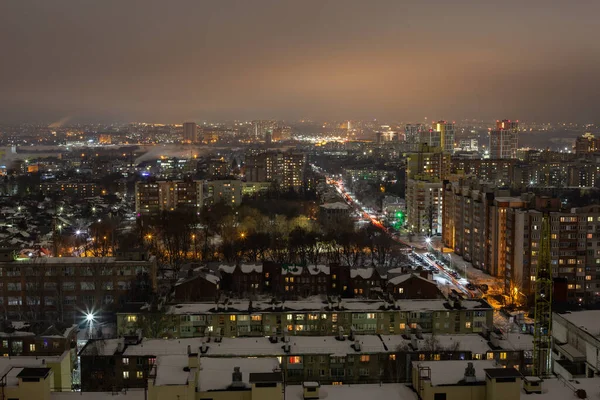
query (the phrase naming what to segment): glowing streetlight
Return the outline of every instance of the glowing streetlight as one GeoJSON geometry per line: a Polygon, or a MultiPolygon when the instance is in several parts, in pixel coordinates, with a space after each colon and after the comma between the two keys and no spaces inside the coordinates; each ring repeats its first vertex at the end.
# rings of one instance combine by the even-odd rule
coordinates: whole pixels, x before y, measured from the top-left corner
{"type": "Polygon", "coordinates": [[[78,229],[75,233],[76,235],[80,235],[81,233],[80,229],[79,231],[78,229]]]}
{"type": "Polygon", "coordinates": [[[432,241],[430,237],[427,237],[425,240],[425,241],[427,244],[431,244],[431,240],[432,241]]]}
{"type": "Polygon", "coordinates": [[[87,313],[85,317],[87,322],[91,322],[94,321],[95,317],[93,314],[94,313],[87,313]]]}
{"type": "Polygon", "coordinates": [[[246,235],[243,231],[241,234],[240,232],[240,238],[243,239],[247,236],[246,235]]]}

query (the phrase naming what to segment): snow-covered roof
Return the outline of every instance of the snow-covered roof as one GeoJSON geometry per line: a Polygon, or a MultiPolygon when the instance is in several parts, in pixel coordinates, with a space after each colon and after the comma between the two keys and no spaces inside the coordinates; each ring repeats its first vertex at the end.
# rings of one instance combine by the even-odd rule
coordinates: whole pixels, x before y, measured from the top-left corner
{"type": "MultiPolygon", "coordinates": [[[[454,335],[442,334],[423,334],[421,339],[416,338],[418,349],[414,350],[431,351],[469,351],[474,354],[485,354],[492,350],[489,345],[486,339],[477,334],[458,334],[454,335]]],[[[412,341],[405,339],[400,335],[381,335],[383,341],[390,351],[396,351],[400,348],[407,347],[412,341]]]]}
{"type": "Polygon", "coordinates": [[[435,361],[423,362],[413,361],[413,368],[424,367],[430,368],[431,372],[431,386],[449,385],[453,385],[457,384],[464,379],[465,373],[468,363],[472,363],[475,370],[476,381],[480,382],[484,382],[486,377],[485,369],[494,369],[498,367],[494,361],[490,360],[475,360],[471,361],[455,360],[449,360],[445,361],[435,361]]]}
{"type": "MultiPolygon", "coordinates": [[[[85,392],[85,396],[86,400],[141,400],[145,399],[145,393],[144,389],[128,389],[127,391],[113,392],[85,392]]],[[[56,392],[52,391],[50,394],[50,400],[81,400],[82,396],[82,392],[56,392]]]]}
{"type": "Polygon", "coordinates": [[[404,274],[406,275],[402,275],[394,277],[388,280],[388,284],[395,286],[405,282],[410,279],[413,278],[420,280],[421,280],[427,283],[434,284],[433,282],[426,279],[417,274],[404,274]]]}
{"type": "Polygon", "coordinates": [[[346,204],[341,202],[335,202],[333,203],[329,203],[321,205],[320,207],[325,209],[332,210],[336,209],[339,210],[347,210],[351,208],[346,204]]]}
{"type": "Polygon", "coordinates": [[[252,273],[250,272],[262,273],[263,269],[263,265],[261,264],[242,264],[241,263],[240,268],[243,273],[252,273]]]}
{"type": "Polygon", "coordinates": [[[191,378],[193,378],[192,371],[184,371],[184,367],[188,367],[188,356],[187,355],[166,355],[157,357],[156,362],[156,373],[155,386],[178,385],[186,385],[191,378]]]}
{"type": "Polygon", "coordinates": [[[235,271],[236,265],[222,264],[218,266],[218,270],[226,273],[231,274],[235,271]]]}
{"type": "Polygon", "coordinates": [[[105,356],[114,355],[118,348],[119,344],[124,345],[124,341],[123,337],[118,339],[102,339],[89,341],[85,347],[81,351],[80,355],[93,356],[105,356]]]}
{"type": "Polygon", "coordinates": [[[364,279],[370,279],[374,273],[375,269],[371,267],[367,268],[355,268],[350,270],[350,277],[353,278],[360,277],[364,279]]]}
{"type": "MultiPolygon", "coordinates": [[[[322,385],[319,389],[319,394],[321,399],[334,400],[352,400],[375,399],[413,400],[417,400],[418,396],[414,391],[405,385],[399,384],[361,384],[335,385],[322,385]]],[[[303,389],[302,385],[288,385],[286,388],[286,400],[303,400],[303,389]]]]}
{"type": "Polygon", "coordinates": [[[250,373],[268,373],[275,372],[279,367],[279,361],[275,358],[222,358],[202,357],[200,360],[200,372],[198,375],[198,392],[202,392],[227,389],[232,383],[232,374],[235,367],[239,367],[242,375],[242,382],[250,388],[249,377],[250,373]]]}
{"type": "MultiPolygon", "coordinates": [[[[326,297],[314,296],[302,300],[279,302],[274,306],[270,300],[252,301],[252,311],[258,313],[262,311],[270,311],[274,309],[286,311],[324,312],[325,311],[336,312],[340,310],[363,312],[372,311],[382,311],[391,305],[383,301],[356,299],[342,299],[338,310],[338,301],[331,303],[332,309],[330,309],[326,297]]],[[[184,314],[230,313],[248,312],[251,303],[247,300],[230,299],[227,305],[220,303],[218,307],[214,302],[181,303],[171,306],[166,313],[179,315],[184,314]]],[[[402,299],[393,303],[398,307],[398,311],[448,311],[447,301],[443,299],[402,299]]],[[[461,300],[461,308],[472,310],[491,310],[491,306],[479,299],[461,300]]]]}
{"type": "Polygon", "coordinates": [[[10,386],[17,386],[17,380],[16,375],[20,372],[23,367],[38,367],[47,366],[48,363],[60,363],[64,358],[70,354],[67,350],[62,355],[58,356],[39,357],[33,356],[16,356],[8,358],[9,357],[0,357],[0,376],[3,376],[8,373],[9,379],[7,383],[10,386]]]}
{"type": "Polygon", "coordinates": [[[568,321],[595,337],[600,337],[600,310],[583,310],[558,315],[568,321]]]}
{"type": "Polygon", "coordinates": [[[502,339],[498,341],[498,345],[503,349],[508,350],[533,350],[533,335],[520,333],[505,333],[502,339]]]}

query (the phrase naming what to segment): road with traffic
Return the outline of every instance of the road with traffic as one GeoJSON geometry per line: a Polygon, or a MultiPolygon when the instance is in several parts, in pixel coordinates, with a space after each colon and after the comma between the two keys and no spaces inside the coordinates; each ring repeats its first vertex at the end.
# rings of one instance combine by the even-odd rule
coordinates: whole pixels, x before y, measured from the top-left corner
{"type": "MultiPolygon", "coordinates": [[[[327,183],[335,187],[336,191],[355,212],[369,222],[374,226],[379,228],[392,238],[396,242],[412,249],[412,246],[391,233],[389,229],[384,226],[370,210],[366,210],[353,194],[346,189],[342,180],[333,178],[326,175],[327,183]]],[[[423,262],[427,263],[432,271],[436,271],[444,277],[446,281],[450,282],[455,286],[458,291],[471,298],[477,297],[477,291],[469,290],[466,286],[468,283],[463,283],[452,275],[452,272],[448,271],[441,263],[428,257],[422,257],[423,262]]]]}

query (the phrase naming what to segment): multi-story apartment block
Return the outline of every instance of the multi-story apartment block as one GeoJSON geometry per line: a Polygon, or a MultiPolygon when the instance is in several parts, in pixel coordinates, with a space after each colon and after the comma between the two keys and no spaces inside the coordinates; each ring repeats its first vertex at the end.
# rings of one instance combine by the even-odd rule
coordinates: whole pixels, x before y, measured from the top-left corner
{"type": "Polygon", "coordinates": [[[238,180],[217,180],[206,182],[206,195],[204,201],[205,205],[223,202],[226,204],[233,206],[239,206],[242,202],[242,189],[243,183],[238,180]]]}
{"type": "Polygon", "coordinates": [[[583,304],[594,304],[600,302],[600,277],[597,273],[600,269],[600,206],[595,205],[558,211],[559,205],[555,202],[552,209],[557,211],[547,211],[535,204],[529,209],[517,209],[508,214],[507,233],[509,247],[507,254],[507,268],[512,268],[517,283],[521,283],[524,293],[532,293],[538,262],[542,220],[544,212],[548,212],[550,221],[551,264],[553,277],[567,278],[567,302],[583,304]]]}
{"type": "Polygon", "coordinates": [[[228,162],[223,158],[217,159],[212,159],[208,161],[208,179],[220,179],[228,177],[230,174],[230,166],[228,162]]]}
{"type": "Polygon", "coordinates": [[[299,384],[310,380],[326,384],[351,384],[356,383],[409,382],[411,374],[411,362],[416,361],[444,362],[441,360],[490,360],[508,368],[515,366],[524,372],[528,372],[528,365],[531,361],[525,357],[523,348],[530,348],[531,339],[526,343],[520,343],[509,338],[499,338],[492,347],[482,336],[473,334],[435,335],[417,333],[402,335],[370,335],[341,329],[333,335],[309,337],[284,335],[273,332],[250,338],[244,337],[231,338],[213,335],[202,338],[183,338],[176,340],[129,338],[90,341],[80,353],[82,390],[90,391],[145,387],[147,377],[152,378],[152,371],[161,369],[161,357],[199,358],[193,365],[210,365],[211,360],[220,359],[224,363],[229,359],[239,362],[246,371],[249,367],[249,359],[256,364],[275,361],[271,367],[282,373],[287,384],[299,384]]]}
{"type": "MultiPolygon", "coordinates": [[[[492,326],[493,320],[493,308],[483,300],[450,300],[442,299],[426,300],[416,299],[408,300],[398,299],[393,302],[350,299],[322,299],[317,296],[303,300],[278,302],[241,300],[226,300],[215,302],[173,304],[163,315],[163,323],[168,329],[168,336],[177,338],[219,335],[226,337],[251,336],[264,336],[273,333],[301,336],[336,335],[341,326],[345,332],[353,331],[363,334],[407,334],[419,332],[441,334],[456,334],[479,333],[492,326]]],[[[147,311],[132,311],[117,314],[118,335],[128,335],[134,333],[147,318],[150,322],[155,317],[147,311]]]]}
{"type": "Polygon", "coordinates": [[[442,182],[430,182],[412,179],[408,179],[406,191],[407,223],[409,227],[413,232],[421,234],[437,234],[442,232],[443,198],[443,186],[442,182]]]}
{"type": "Polygon", "coordinates": [[[199,141],[197,124],[193,122],[185,122],[183,125],[183,139],[185,143],[196,143],[199,141]]]}
{"type": "Polygon", "coordinates": [[[543,215],[547,213],[550,220],[551,260],[553,277],[567,279],[567,302],[593,304],[600,302],[600,276],[595,273],[600,270],[600,205],[562,209],[559,198],[532,197],[534,195],[524,195],[520,197],[508,197],[500,191],[489,188],[446,183],[444,193],[444,219],[443,236],[444,244],[478,268],[503,279],[506,290],[516,287],[526,295],[533,294],[540,247],[543,215]]]}
{"type": "Polygon", "coordinates": [[[46,195],[58,194],[79,197],[94,197],[100,195],[102,191],[100,187],[96,183],[90,182],[55,181],[51,182],[43,182],[39,184],[40,192],[46,195]]]}
{"type": "Polygon", "coordinates": [[[576,139],[574,147],[574,150],[577,155],[581,155],[590,153],[599,152],[600,150],[600,138],[596,138],[593,134],[589,133],[585,133],[585,134],[577,138],[576,139]]]}
{"type": "Polygon", "coordinates": [[[297,153],[269,152],[258,154],[246,157],[245,174],[246,182],[275,182],[283,190],[288,190],[292,189],[298,191],[302,189],[304,180],[304,171],[306,164],[305,155],[297,153]]]}
{"type": "Polygon", "coordinates": [[[518,121],[503,120],[501,121],[497,121],[495,130],[490,131],[489,149],[490,153],[489,152],[490,159],[517,159],[518,137],[518,121]]]}
{"type": "Polygon", "coordinates": [[[156,260],[143,252],[132,252],[115,257],[60,257],[37,258],[24,260],[18,259],[0,262],[0,301],[3,306],[3,318],[11,320],[29,320],[64,321],[68,323],[80,323],[87,313],[102,313],[106,310],[112,308],[129,289],[132,281],[140,278],[140,274],[148,274],[153,285],[156,286],[156,260]]]}
{"type": "Polygon", "coordinates": [[[136,182],[136,212],[141,215],[147,215],[156,214],[165,211],[171,211],[183,207],[198,210],[203,206],[203,181],[160,181],[156,182],[136,182]]]}
{"type": "Polygon", "coordinates": [[[443,151],[452,154],[454,151],[455,125],[453,122],[441,121],[442,120],[432,123],[432,130],[435,132],[439,132],[440,146],[443,151]]]}
{"type": "Polygon", "coordinates": [[[433,147],[425,144],[420,144],[416,152],[407,153],[406,162],[406,175],[407,179],[411,179],[424,180],[434,182],[439,182],[447,178],[451,170],[451,158],[449,154],[442,152],[441,148],[437,147],[433,147]]]}
{"type": "Polygon", "coordinates": [[[421,142],[421,133],[426,130],[427,130],[424,124],[405,124],[405,142],[407,146],[407,151],[418,151],[418,146],[421,142]]]}
{"type": "Polygon", "coordinates": [[[451,165],[451,174],[475,177],[479,181],[489,182],[493,183],[497,186],[507,186],[514,181],[514,167],[517,161],[507,159],[503,160],[483,159],[470,159],[453,157],[451,165]]]}

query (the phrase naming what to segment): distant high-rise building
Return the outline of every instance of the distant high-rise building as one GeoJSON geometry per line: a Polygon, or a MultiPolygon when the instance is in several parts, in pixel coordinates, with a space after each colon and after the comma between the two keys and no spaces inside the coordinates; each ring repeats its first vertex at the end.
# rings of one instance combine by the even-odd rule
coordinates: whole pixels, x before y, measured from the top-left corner
{"type": "Polygon", "coordinates": [[[432,130],[439,133],[440,146],[444,152],[453,153],[454,151],[455,126],[453,122],[441,121],[437,121],[432,124],[432,130]]]}
{"type": "Polygon", "coordinates": [[[185,122],[183,125],[183,138],[184,142],[193,143],[199,142],[198,141],[198,128],[196,123],[192,122],[185,122]]]}
{"type": "Polygon", "coordinates": [[[172,211],[181,207],[187,207],[198,210],[202,207],[203,201],[203,181],[160,181],[156,182],[136,182],[136,213],[143,215],[156,214],[165,211],[172,211]]]}
{"type": "Polygon", "coordinates": [[[574,149],[576,154],[578,155],[596,152],[600,151],[600,138],[596,138],[593,134],[589,133],[585,133],[585,134],[576,138],[574,149]]]}
{"type": "Polygon", "coordinates": [[[434,182],[440,182],[449,176],[451,167],[451,156],[447,153],[443,152],[439,147],[435,147],[424,144],[420,144],[419,150],[415,152],[411,152],[407,153],[406,164],[406,175],[407,179],[413,179],[434,182]]]}
{"type": "Polygon", "coordinates": [[[518,136],[518,121],[503,120],[501,121],[497,121],[497,125],[495,130],[490,131],[490,158],[493,159],[517,158],[518,136]]]}
{"type": "Polygon", "coordinates": [[[265,141],[267,136],[268,132],[272,133],[277,127],[277,121],[271,120],[256,120],[252,122],[252,136],[254,136],[254,139],[258,141],[265,141]]]}
{"type": "Polygon", "coordinates": [[[420,132],[419,137],[419,142],[416,149],[418,149],[420,145],[427,145],[433,148],[439,148],[443,150],[442,143],[441,132],[437,131],[433,129],[425,130],[420,132]]]}
{"type": "Polygon", "coordinates": [[[304,170],[306,162],[304,154],[294,153],[272,152],[259,154],[246,157],[245,168],[245,176],[247,182],[276,182],[284,190],[292,189],[297,191],[302,188],[304,179],[304,170]]]}
{"type": "Polygon", "coordinates": [[[426,130],[424,124],[405,124],[405,142],[407,146],[407,150],[412,151],[418,151],[418,145],[421,140],[421,133],[426,130]]]}

